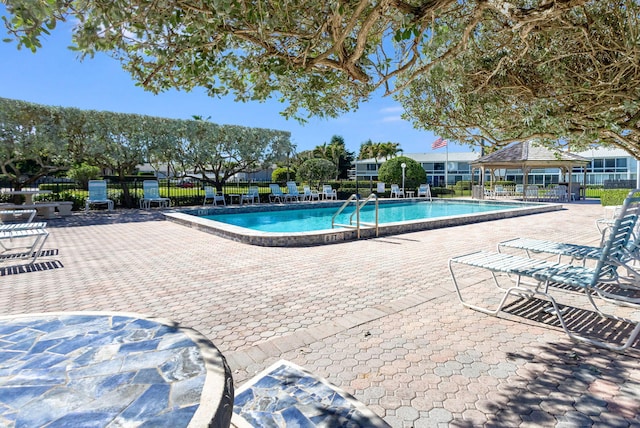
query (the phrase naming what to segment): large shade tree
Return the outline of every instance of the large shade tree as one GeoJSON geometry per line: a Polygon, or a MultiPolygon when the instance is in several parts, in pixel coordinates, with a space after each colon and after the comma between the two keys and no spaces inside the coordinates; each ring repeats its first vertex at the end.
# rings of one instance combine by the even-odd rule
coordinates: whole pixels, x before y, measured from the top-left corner
{"type": "MultiPolygon", "coordinates": [[[[285,101],[283,115],[309,115],[334,116],[354,108],[377,89],[390,93],[426,72],[439,62],[457,55],[475,43],[476,34],[487,28],[511,34],[515,57],[523,51],[533,35],[565,27],[567,14],[584,7],[592,7],[596,0],[478,0],[461,2],[457,0],[303,0],[246,1],[242,0],[186,0],[150,2],[146,0],[61,0],[44,2],[29,0],[4,0],[8,13],[4,22],[19,46],[37,50],[43,37],[64,20],[74,21],[73,44],[83,56],[101,51],[110,52],[142,87],[155,92],[175,87],[188,90],[198,86],[206,88],[211,95],[233,93],[240,100],[263,100],[275,95],[285,101]]],[[[617,7],[621,2],[604,1],[617,7]]]]}
{"type": "MultiPolygon", "coordinates": [[[[406,117],[419,127],[432,130],[444,137],[472,145],[485,145],[492,149],[520,140],[535,139],[550,145],[567,145],[574,151],[587,148],[593,144],[616,145],[640,159],[640,3],[629,0],[598,0],[568,10],[548,21],[542,21],[525,33],[499,22],[485,21],[471,33],[465,50],[440,62],[412,82],[398,97],[406,110],[406,117]]],[[[464,28],[456,21],[444,17],[438,21],[439,32],[461,32],[464,28]]],[[[448,49],[449,37],[437,37],[428,50],[434,53],[448,49]]]]}
{"type": "Polygon", "coordinates": [[[15,189],[19,189],[52,172],[64,169],[73,164],[98,166],[118,177],[121,183],[124,203],[129,205],[133,202],[125,178],[134,172],[137,166],[145,162],[151,162],[158,168],[160,164],[170,164],[177,173],[201,178],[214,184],[220,190],[225,181],[239,172],[252,172],[267,166],[295,151],[295,146],[290,143],[290,132],[258,128],[250,128],[232,125],[218,125],[202,120],[181,120],[139,115],[46,106],[20,101],[0,98],[0,172],[10,180],[15,189]]]}
{"type": "Polygon", "coordinates": [[[222,126],[202,120],[190,121],[185,128],[183,136],[175,142],[175,159],[180,159],[182,165],[175,169],[191,172],[190,176],[201,179],[212,184],[220,191],[227,180],[240,172],[255,172],[285,158],[287,154],[295,151],[295,147],[290,143],[290,132],[228,125],[222,126]]]}
{"type": "Polygon", "coordinates": [[[39,179],[51,173],[64,169],[69,165],[68,146],[63,117],[62,109],[24,102],[0,98],[0,173],[8,179],[15,190],[19,190],[34,183],[39,179]]]}

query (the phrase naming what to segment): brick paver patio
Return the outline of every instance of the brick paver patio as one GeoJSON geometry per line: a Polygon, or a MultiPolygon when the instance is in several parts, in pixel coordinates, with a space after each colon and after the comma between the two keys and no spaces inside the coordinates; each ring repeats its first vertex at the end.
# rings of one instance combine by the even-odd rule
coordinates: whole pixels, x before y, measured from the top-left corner
{"type": "MultiPolygon", "coordinates": [[[[166,221],[158,211],[95,212],[49,221],[50,236],[45,246],[49,253],[28,273],[5,268],[0,279],[0,311],[2,315],[62,311],[122,311],[169,318],[204,334],[226,355],[237,386],[279,359],[287,359],[317,374],[350,393],[395,427],[469,426],[640,426],[640,344],[621,354],[570,341],[561,330],[534,311],[517,309],[497,319],[462,307],[457,300],[447,267],[447,258],[480,249],[495,250],[497,242],[522,235],[597,246],[599,238],[594,222],[604,211],[598,204],[584,202],[567,205],[564,211],[327,246],[300,248],[269,248],[243,245],[166,221]]],[[[591,309],[583,296],[558,291],[559,300],[583,310],[591,309]]],[[[640,310],[607,306],[608,310],[640,320],[640,310]]]]}

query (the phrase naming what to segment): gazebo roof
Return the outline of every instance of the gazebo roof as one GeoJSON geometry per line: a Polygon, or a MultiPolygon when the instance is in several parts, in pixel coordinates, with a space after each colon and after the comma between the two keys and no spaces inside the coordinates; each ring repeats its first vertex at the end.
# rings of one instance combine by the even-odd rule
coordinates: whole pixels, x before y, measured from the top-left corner
{"type": "Polygon", "coordinates": [[[551,150],[545,147],[535,146],[528,141],[514,143],[489,155],[481,157],[475,161],[471,162],[472,166],[477,167],[500,168],[565,167],[576,165],[585,165],[589,163],[589,159],[583,157],[572,153],[561,151],[551,150]]]}

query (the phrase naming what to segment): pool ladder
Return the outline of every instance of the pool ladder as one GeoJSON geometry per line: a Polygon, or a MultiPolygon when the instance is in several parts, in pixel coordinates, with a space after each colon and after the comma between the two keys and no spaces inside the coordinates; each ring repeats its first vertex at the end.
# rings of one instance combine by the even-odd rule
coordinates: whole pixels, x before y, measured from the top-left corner
{"type": "Polygon", "coordinates": [[[360,239],[360,231],[362,226],[369,227],[375,227],[376,238],[379,236],[379,214],[378,199],[377,194],[373,193],[361,202],[358,196],[354,194],[350,196],[332,217],[332,228],[338,227],[355,228],[357,232],[357,238],[360,239]],[[375,223],[369,223],[361,222],[360,217],[360,210],[373,199],[375,203],[375,223]],[[349,224],[341,224],[335,223],[336,217],[343,212],[345,208],[353,202],[355,202],[355,210],[351,215],[349,219],[349,224]],[[355,217],[355,225],[354,222],[354,215],[355,217]]]}

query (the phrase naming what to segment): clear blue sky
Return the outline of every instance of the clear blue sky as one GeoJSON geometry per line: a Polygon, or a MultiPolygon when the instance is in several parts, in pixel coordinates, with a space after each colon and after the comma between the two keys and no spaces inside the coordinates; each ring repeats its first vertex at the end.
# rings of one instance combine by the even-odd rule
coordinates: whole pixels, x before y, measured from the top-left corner
{"type": "MultiPolygon", "coordinates": [[[[67,48],[71,43],[70,26],[60,26],[42,42],[43,47],[34,54],[29,50],[18,50],[15,43],[0,43],[0,83],[0,97],[23,100],[40,104],[188,119],[194,115],[209,116],[211,121],[220,124],[228,124],[284,130],[291,132],[293,142],[299,151],[310,149],[329,141],[333,135],[343,136],[348,150],[357,153],[361,143],[370,139],[375,142],[398,142],[405,153],[423,153],[431,151],[431,144],[437,137],[433,133],[414,129],[410,123],[401,119],[402,107],[391,98],[375,97],[356,111],[331,120],[311,119],[305,124],[283,118],[279,113],[282,106],[277,100],[260,103],[235,103],[231,97],[220,99],[208,97],[203,90],[197,89],[189,93],[173,90],[155,95],[135,85],[128,73],[121,69],[119,62],[105,55],[98,55],[92,59],[78,60],[76,54],[67,48]]],[[[468,149],[449,144],[449,151],[467,151],[468,149]]],[[[0,5],[0,14],[5,14],[4,5],[0,5]]],[[[2,38],[6,38],[6,31],[1,27],[2,38]]]]}

